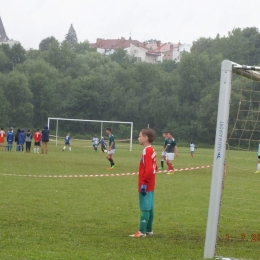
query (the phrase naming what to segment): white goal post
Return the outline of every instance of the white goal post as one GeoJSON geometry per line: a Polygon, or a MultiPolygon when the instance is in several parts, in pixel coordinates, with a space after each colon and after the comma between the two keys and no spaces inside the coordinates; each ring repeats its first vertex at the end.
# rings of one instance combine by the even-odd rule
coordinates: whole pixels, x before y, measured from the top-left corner
{"type": "Polygon", "coordinates": [[[130,135],[130,151],[132,151],[133,132],[133,122],[129,122],[113,121],[95,120],[76,119],[60,118],[56,118],[48,117],[48,128],[50,125],[50,120],[56,120],[56,145],[57,147],[58,139],[58,122],[59,120],[64,121],[70,121],[85,122],[89,122],[100,123],[101,125],[100,132],[101,130],[101,137],[103,134],[103,123],[108,123],[125,124],[130,124],[131,128],[130,135]]]}
{"type": "Polygon", "coordinates": [[[222,188],[223,174],[225,170],[225,163],[226,145],[228,129],[229,114],[231,93],[232,77],[233,72],[256,81],[260,81],[260,73],[255,71],[260,71],[260,67],[239,65],[239,64],[227,60],[222,61],[220,82],[220,86],[218,108],[217,123],[216,128],[215,143],[212,174],[209,205],[206,234],[204,249],[204,258],[211,258],[215,257],[215,251],[217,239],[218,230],[218,226],[220,211],[222,188]]]}

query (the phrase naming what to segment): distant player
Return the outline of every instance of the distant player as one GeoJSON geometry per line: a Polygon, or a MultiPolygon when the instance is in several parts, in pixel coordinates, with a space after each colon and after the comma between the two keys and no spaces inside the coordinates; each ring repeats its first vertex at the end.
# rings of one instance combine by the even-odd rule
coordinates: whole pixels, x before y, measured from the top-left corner
{"type": "Polygon", "coordinates": [[[28,153],[30,153],[31,146],[32,138],[33,137],[31,132],[29,131],[31,130],[28,130],[26,135],[25,136],[26,151],[28,153]]]}
{"type": "Polygon", "coordinates": [[[172,165],[172,163],[174,159],[174,155],[178,156],[178,149],[177,144],[173,136],[172,132],[168,132],[167,134],[167,138],[165,142],[166,160],[168,167],[168,174],[174,173],[173,163],[172,165]]]}
{"type": "Polygon", "coordinates": [[[259,173],[260,171],[260,143],[258,146],[258,158],[257,171],[254,173],[259,173]]]}
{"type": "Polygon", "coordinates": [[[4,150],[4,146],[5,132],[3,126],[0,131],[0,142],[1,150],[3,151],[4,150]]]}
{"type": "Polygon", "coordinates": [[[101,137],[101,139],[98,144],[97,146],[99,146],[99,143],[101,145],[100,148],[102,152],[107,152],[107,150],[106,146],[107,146],[105,141],[104,138],[105,137],[101,137]]]}
{"type": "Polygon", "coordinates": [[[69,151],[71,152],[71,148],[70,144],[71,146],[70,142],[71,136],[70,138],[70,134],[69,132],[65,138],[65,143],[62,151],[64,151],[66,148],[67,145],[69,147],[69,151]]]}
{"type": "Polygon", "coordinates": [[[164,140],[164,144],[162,153],[161,154],[161,161],[160,159],[161,163],[161,168],[160,166],[159,170],[163,170],[164,168],[164,161],[166,161],[166,157],[165,146],[165,142],[167,138],[167,134],[165,131],[162,136],[163,136],[164,140]]]}
{"type": "Polygon", "coordinates": [[[108,151],[106,157],[110,162],[111,166],[111,167],[107,169],[109,170],[113,170],[116,166],[116,165],[113,160],[113,156],[115,152],[116,147],[115,144],[115,140],[114,136],[111,131],[111,128],[106,128],[106,133],[108,134],[109,138],[109,144],[108,151]]]}
{"type": "Polygon", "coordinates": [[[195,147],[197,149],[195,144],[192,142],[190,144],[190,157],[193,158],[194,158],[194,153],[195,147]]]}
{"type": "Polygon", "coordinates": [[[156,153],[154,149],[151,145],[155,138],[155,132],[151,129],[144,129],[140,131],[138,140],[140,145],[144,147],[141,158],[139,166],[138,184],[139,202],[140,206],[141,214],[139,225],[139,230],[135,234],[129,235],[136,238],[143,237],[147,235],[153,235],[153,228],[152,230],[154,215],[154,198],[155,178],[157,170],[156,157],[156,153]]]}
{"type": "Polygon", "coordinates": [[[93,148],[97,153],[97,146],[99,142],[99,138],[96,137],[98,136],[94,135],[93,139],[92,137],[92,142],[93,148]]]}
{"type": "Polygon", "coordinates": [[[14,139],[14,135],[13,130],[11,127],[7,133],[7,145],[8,151],[12,151],[12,147],[14,139]]]}
{"type": "Polygon", "coordinates": [[[34,153],[38,153],[39,155],[40,145],[42,135],[41,134],[40,129],[36,129],[38,130],[34,133],[34,142],[35,140],[34,145],[34,153]]]}

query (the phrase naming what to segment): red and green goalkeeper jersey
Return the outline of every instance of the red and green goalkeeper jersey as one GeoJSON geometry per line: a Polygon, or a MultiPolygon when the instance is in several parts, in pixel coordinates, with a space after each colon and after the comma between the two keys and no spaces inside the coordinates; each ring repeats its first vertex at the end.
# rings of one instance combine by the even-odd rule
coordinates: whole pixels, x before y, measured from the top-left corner
{"type": "Polygon", "coordinates": [[[138,192],[140,192],[141,185],[145,184],[146,185],[147,185],[146,191],[149,192],[149,191],[153,191],[155,187],[155,175],[157,170],[156,157],[156,153],[153,147],[151,145],[144,148],[140,162],[139,168],[138,185],[138,192]]]}
{"type": "Polygon", "coordinates": [[[177,145],[175,140],[173,139],[167,139],[165,140],[165,144],[166,150],[164,150],[168,153],[174,153],[175,151],[175,146],[177,145]]]}

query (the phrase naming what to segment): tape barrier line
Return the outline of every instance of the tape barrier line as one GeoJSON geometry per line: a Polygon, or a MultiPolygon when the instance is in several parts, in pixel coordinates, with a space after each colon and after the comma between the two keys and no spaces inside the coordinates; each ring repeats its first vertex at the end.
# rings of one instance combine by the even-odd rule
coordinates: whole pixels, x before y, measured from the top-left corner
{"type": "MultiPolygon", "coordinates": [[[[84,175],[80,174],[74,175],[35,175],[29,174],[31,175],[15,174],[3,174],[1,175],[8,176],[26,177],[41,178],[84,178],[103,177],[109,177],[126,176],[130,176],[137,175],[140,173],[136,172],[132,172],[134,173],[126,173],[112,174],[114,173],[108,174],[96,174],[84,175]]],[[[183,168],[175,169],[174,172],[178,172],[185,171],[210,168],[214,165],[208,165],[206,166],[198,166],[186,168],[183,168]]],[[[164,170],[162,171],[158,171],[157,174],[160,173],[166,173],[170,171],[164,170]]]]}

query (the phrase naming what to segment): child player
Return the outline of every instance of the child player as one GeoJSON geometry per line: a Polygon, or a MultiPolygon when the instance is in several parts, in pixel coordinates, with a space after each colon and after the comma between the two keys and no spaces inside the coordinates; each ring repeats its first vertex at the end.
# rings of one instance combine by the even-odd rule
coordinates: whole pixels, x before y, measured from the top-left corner
{"type": "Polygon", "coordinates": [[[70,141],[70,137],[71,139],[70,134],[69,132],[65,138],[65,143],[62,151],[64,151],[66,148],[67,145],[69,147],[69,151],[71,152],[71,148],[70,144],[71,146],[70,141]]]}
{"type": "Polygon", "coordinates": [[[106,157],[110,162],[111,166],[111,167],[107,169],[109,170],[113,170],[116,166],[116,165],[113,160],[113,155],[115,152],[116,147],[115,146],[115,140],[114,136],[111,131],[111,128],[106,128],[106,133],[108,134],[109,138],[109,146],[108,151],[106,157]]]}
{"type": "Polygon", "coordinates": [[[34,145],[34,153],[36,153],[36,151],[39,155],[40,144],[42,136],[40,130],[41,129],[37,129],[37,130],[34,134],[34,142],[35,140],[34,145]]]}
{"type": "Polygon", "coordinates": [[[132,237],[137,237],[135,238],[144,237],[147,235],[153,235],[152,224],[153,226],[154,210],[154,196],[155,180],[155,176],[157,169],[156,158],[156,154],[154,149],[151,145],[155,138],[155,132],[151,129],[144,129],[140,131],[138,140],[140,145],[143,145],[144,148],[142,154],[139,167],[138,184],[139,199],[141,214],[139,226],[139,230],[134,234],[130,235],[132,237]]]}
{"type": "Polygon", "coordinates": [[[4,150],[4,141],[5,133],[4,128],[1,128],[0,133],[0,143],[2,151],[4,150]]]}
{"type": "Polygon", "coordinates": [[[97,146],[99,142],[99,140],[96,135],[92,138],[92,142],[93,148],[97,153],[97,146]]]}
{"type": "Polygon", "coordinates": [[[176,142],[173,136],[172,132],[168,132],[167,134],[167,138],[165,142],[166,160],[168,166],[168,170],[167,174],[169,174],[174,173],[174,169],[172,163],[174,159],[174,156],[175,152],[177,157],[178,155],[178,150],[176,142]]]}
{"type": "Polygon", "coordinates": [[[195,147],[197,149],[194,143],[192,141],[190,144],[190,157],[193,158],[194,158],[194,153],[195,147]]]}
{"type": "Polygon", "coordinates": [[[260,171],[260,144],[259,142],[258,149],[258,158],[257,171],[254,173],[259,173],[260,171]]]}
{"type": "Polygon", "coordinates": [[[103,136],[102,138],[101,136],[101,139],[98,144],[97,146],[99,146],[100,143],[101,147],[100,147],[102,152],[107,152],[107,150],[106,146],[107,146],[105,141],[103,136]]]}
{"type": "Polygon", "coordinates": [[[10,150],[11,152],[13,143],[14,139],[14,135],[13,130],[11,127],[7,133],[7,146],[9,152],[10,150]]]}
{"type": "Polygon", "coordinates": [[[167,138],[167,134],[165,131],[162,136],[163,136],[164,140],[164,144],[163,149],[161,156],[161,161],[160,159],[161,164],[161,168],[160,166],[159,170],[163,170],[164,166],[164,161],[166,161],[166,153],[164,147],[165,149],[165,142],[167,138]]]}

